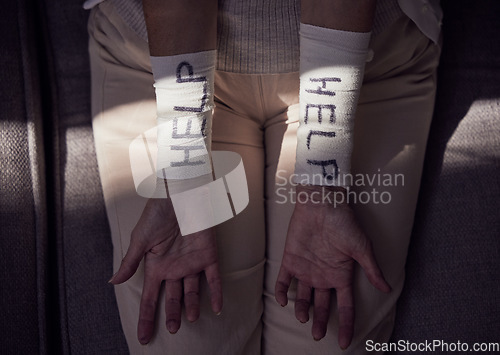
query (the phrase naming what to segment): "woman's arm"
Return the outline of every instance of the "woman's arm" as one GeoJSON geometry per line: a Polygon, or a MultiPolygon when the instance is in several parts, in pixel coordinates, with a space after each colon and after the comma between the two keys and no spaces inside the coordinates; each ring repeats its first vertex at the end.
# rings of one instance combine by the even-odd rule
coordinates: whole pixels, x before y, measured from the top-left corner
{"type": "MultiPolygon", "coordinates": [[[[210,159],[204,159],[204,169],[189,163],[183,150],[175,148],[189,147],[190,142],[197,147],[203,146],[207,124],[211,118],[213,103],[213,74],[215,67],[215,56],[217,21],[217,0],[144,0],[143,5],[147,28],[151,59],[157,97],[158,129],[158,166],[168,181],[169,195],[173,194],[174,187],[181,190],[185,181],[188,187],[195,176],[201,180],[208,176],[210,159]],[[175,127],[183,134],[175,135],[171,127],[175,127]]],[[[177,219],[171,199],[151,198],[132,232],[130,245],[118,271],[109,282],[119,284],[129,279],[136,271],[140,263],[144,258],[144,283],[141,300],[138,327],[138,338],[141,344],[148,344],[154,333],[156,308],[161,284],[165,282],[165,306],[167,331],[176,333],[181,324],[182,301],[185,306],[186,317],[190,321],[197,320],[200,312],[199,287],[201,273],[205,274],[209,285],[212,310],[218,314],[222,308],[222,292],[218,264],[214,228],[209,228],[182,237],[179,227],[182,223],[177,219]]]]}
{"type": "Polygon", "coordinates": [[[390,288],[377,265],[370,242],[356,220],[353,210],[346,202],[342,176],[349,174],[353,132],[353,120],[363,76],[376,0],[303,0],[301,9],[300,100],[300,125],[297,132],[297,158],[295,170],[298,194],[308,194],[305,204],[297,200],[289,226],[282,263],[275,289],[276,300],[283,306],[287,304],[287,292],[292,278],[298,279],[295,306],[295,316],[302,323],[309,321],[309,307],[313,304],[313,316],[312,335],[317,341],[325,336],[330,314],[331,290],[335,288],[339,321],[338,337],[339,345],[343,350],[351,344],[354,328],[354,306],[353,283],[354,261],[358,262],[364,270],[369,281],[381,291],[389,292],[390,288]],[[332,195],[333,201],[317,199],[325,195],[332,195]]]}
{"type": "Polygon", "coordinates": [[[356,32],[367,32],[371,31],[376,5],[376,0],[301,0],[301,22],[307,24],[333,29],[356,32]]]}
{"type": "Polygon", "coordinates": [[[217,19],[217,0],[143,0],[143,6],[147,29],[150,52],[151,56],[167,56],[211,50],[216,49],[217,19]]]}

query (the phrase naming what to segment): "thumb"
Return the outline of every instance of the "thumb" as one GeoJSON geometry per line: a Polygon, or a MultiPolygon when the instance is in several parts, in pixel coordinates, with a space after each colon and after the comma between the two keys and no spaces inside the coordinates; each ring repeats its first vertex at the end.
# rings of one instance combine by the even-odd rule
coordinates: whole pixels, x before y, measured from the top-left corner
{"type": "Polygon", "coordinates": [[[384,278],[383,274],[378,265],[374,255],[373,248],[370,242],[368,242],[364,252],[357,255],[353,256],[356,261],[360,264],[364,272],[371,284],[382,292],[387,293],[391,291],[391,287],[384,278]]]}
{"type": "Polygon", "coordinates": [[[112,277],[108,282],[114,285],[120,284],[126,281],[132,277],[136,271],[140,263],[143,258],[146,251],[146,248],[143,243],[139,242],[138,238],[134,238],[132,233],[131,242],[126,254],[122,260],[121,264],[118,270],[112,277]]]}

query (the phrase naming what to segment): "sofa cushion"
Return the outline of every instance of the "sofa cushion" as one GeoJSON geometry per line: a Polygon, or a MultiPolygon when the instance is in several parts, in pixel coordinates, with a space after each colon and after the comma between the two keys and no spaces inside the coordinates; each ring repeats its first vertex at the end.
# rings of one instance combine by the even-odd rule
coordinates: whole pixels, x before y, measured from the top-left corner
{"type": "Polygon", "coordinates": [[[48,290],[47,221],[44,170],[44,151],[42,142],[42,111],[35,35],[34,16],[28,10],[32,2],[28,0],[10,0],[2,2],[0,29],[2,36],[0,43],[0,81],[2,85],[0,91],[0,251],[0,308],[1,314],[0,331],[1,337],[0,354],[26,354],[47,353],[47,314],[51,311],[46,307],[48,290]]]}
{"type": "Polygon", "coordinates": [[[444,44],[440,67],[436,109],[430,134],[418,208],[407,264],[407,280],[398,307],[397,319],[393,340],[407,340],[415,342],[438,339],[450,342],[479,342],[498,341],[500,330],[500,284],[498,280],[500,269],[500,122],[498,118],[500,106],[500,23],[498,19],[500,5],[499,1],[447,0],[442,2],[444,13],[444,44]]]}
{"type": "Polygon", "coordinates": [[[112,247],[99,178],[91,125],[90,106],[90,85],[89,62],[87,48],[88,38],[86,27],[88,11],[83,10],[81,0],[52,0],[42,2],[47,31],[46,48],[52,73],[53,117],[52,115],[53,134],[50,140],[53,147],[53,172],[56,180],[54,200],[57,211],[56,226],[57,232],[59,281],[61,336],[62,351],[66,354],[123,354],[128,352],[120,322],[113,287],[107,283],[112,274],[112,247]]]}

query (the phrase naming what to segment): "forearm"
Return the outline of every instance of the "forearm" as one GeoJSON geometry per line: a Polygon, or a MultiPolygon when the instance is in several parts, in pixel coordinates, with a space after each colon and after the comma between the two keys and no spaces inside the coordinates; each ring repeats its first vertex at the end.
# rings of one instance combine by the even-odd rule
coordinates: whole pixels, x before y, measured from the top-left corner
{"type": "Polygon", "coordinates": [[[216,49],[217,18],[217,0],[143,0],[143,6],[147,29],[150,52],[151,56],[167,56],[212,50],[216,49]]]}
{"type": "MultiPolygon", "coordinates": [[[[155,192],[164,196],[165,183],[168,187],[168,194],[172,198],[179,226],[183,235],[207,228],[192,223],[184,212],[192,207],[188,199],[181,199],[172,197],[209,183],[213,180],[210,154],[211,124],[213,106],[214,78],[216,58],[217,0],[143,0],[143,5],[150,50],[150,57],[157,103],[157,126],[156,135],[158,148],[156,161],[157,185],[155,192]]],[[[200,211],[210,210],[209,200],[200,197],[196,204],[200,211]]]]}
{"type": "Polygon", "coordinates": [[[297,155],[295,171],[300,184],[346,186],[346,178],[350,173],[350,165],[353,143],[353,130],[355,113],[364,72],[364,67],[368,54],[368,48],[376,0],[302,0],[300,39],[301,47],[300,62],[300,125],[297,132],[297,155]]]}
{"type": "Polygon", "coordinates": [[[369,32],[372,26],[377,0],[301,0],[301,22],[307,24],[333,29],[356,32],[369,32]]]}

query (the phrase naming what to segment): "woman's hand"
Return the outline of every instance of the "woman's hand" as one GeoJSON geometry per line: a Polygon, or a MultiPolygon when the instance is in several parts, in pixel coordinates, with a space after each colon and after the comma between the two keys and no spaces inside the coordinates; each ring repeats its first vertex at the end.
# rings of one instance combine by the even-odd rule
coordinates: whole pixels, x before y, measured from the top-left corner
{"type": "Polygon", "coordinates": [[[356,221],[353,211],[346,203],[340,204],[326,203],[318,199],[323,188],[328,189],[335,193],[344,193],[343,188],[299,185],[296,190],[298,199],[290,223],[282,262],[276,285],[275,298],[283,307],[288,303],[287,292],[293,277],[298,280],[295,307],[296,318],[303,323],[309,321],[309,308],[314,294],[312,335],[317,341],[325,336],[330,313],[330,304],[331,288],[336,290],[339,319],[339,330],[338,339],[340,347],[345,350],[350,344],[352,339],[354,326],[353,276],[354,261],[358,262],[363,268],[368,279],[376,288],[384,292],[390,292],[390,287],[385,280],[376,262],[370,242],[356,221]]]}
{"type": "Polygon", "coordinates": [[[222,306],[222,290],[217,258],[217,252],[214,229],[212,228],[185,236],[181,235],[172,204],[171,199],[150,199],[132,233],[130,246],[117,272],[110,281],[114,285],[127,281],[136,271],[142,259],[144,258],[144,284],[140,307],[138,330],[138,338],[141,344],[147,344],[153,335],[155,315],[157,306],[161,283],[165,281],[166,300],[165,298],[166,326],[170,333],[176,333],[180,327],[181,319],[181,299],[185,306],[187,319],[192,322],[198,319],[200,310],[199,301],[199,287],[200,275],[203,270],[209,285],[212,310],[216,313],[220,313],[222,306]]]}

